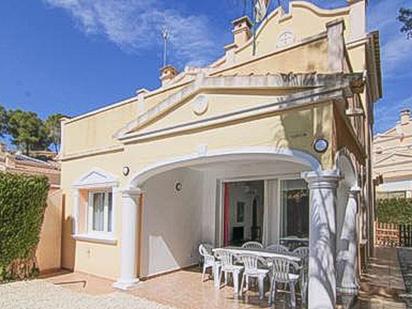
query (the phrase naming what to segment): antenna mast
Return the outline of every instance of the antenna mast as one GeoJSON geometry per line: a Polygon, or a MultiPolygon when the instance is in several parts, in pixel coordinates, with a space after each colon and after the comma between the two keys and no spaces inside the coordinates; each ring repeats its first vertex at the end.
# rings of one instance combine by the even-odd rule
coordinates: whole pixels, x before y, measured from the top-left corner
{"type": "Polygon", "coordinates": [[[163,28],[161,32],[162,37],[164,42],[163,51],[163,66],[164,68],[167,64],[167,55],[168,41],[170,36],[170,32],[169,32],[168,28],[163,28]]]}

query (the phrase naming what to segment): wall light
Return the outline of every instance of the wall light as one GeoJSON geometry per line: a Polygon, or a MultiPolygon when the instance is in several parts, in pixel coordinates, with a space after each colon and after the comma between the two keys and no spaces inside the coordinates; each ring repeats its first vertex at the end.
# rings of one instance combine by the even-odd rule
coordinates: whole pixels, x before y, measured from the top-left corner
{"type": "Polygon", "coordinates": [[[319,153],[323,153],[328,149],[329,143],[326,139],[320,138],[322,139],[316,139],[313,145],[314,150],[319,153]]]}
{"type": "Polygon", "coordinates": [[[128,176],[130,172],[130,168],[126,166],[124,168],[123,166],[122,172],[124,176],[128,176]]]}
{"type": "Polygon", "coordinates": [[[183,187],[182,183],[178,182],[175,184],[175,190],[179,192],[181,191],[183,187]]]}

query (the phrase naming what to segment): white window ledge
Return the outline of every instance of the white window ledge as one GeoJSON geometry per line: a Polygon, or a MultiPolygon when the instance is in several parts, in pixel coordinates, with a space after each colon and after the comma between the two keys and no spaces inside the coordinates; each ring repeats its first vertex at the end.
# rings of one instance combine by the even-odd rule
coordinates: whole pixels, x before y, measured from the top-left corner
{"type": "Polygon", "coordinates": [[[72,236],[75,240],[88,242],[99,243],[103,244],[116,245],[117,243],[117,239],[112,237],[112,236],[107,235],[103,235],[83,234],[74,234],[76,235],[72,235],[72,236]]]}

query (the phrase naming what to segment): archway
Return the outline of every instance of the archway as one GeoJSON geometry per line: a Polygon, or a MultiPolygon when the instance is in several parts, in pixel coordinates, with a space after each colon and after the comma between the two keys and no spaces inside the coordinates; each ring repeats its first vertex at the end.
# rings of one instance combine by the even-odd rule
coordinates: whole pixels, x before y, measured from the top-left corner
{"type": "Polygon", "coordinates": [[[209,241],[217,243],[221,219],[218,208],[213,205],[218,205],[219,193],[216,180],[226,179],[257,178],[273,178],[282,175],[293,174],[297,178],[301,178],[301,173],[305,171],[321,171],[321,166],[317,159],[302,151],[289,149],[278,149],[270,147],[249,147],[251,148],[217,150],[174,158],[149,165],[133,175],[127,189],[123,193],[124,204],[130,212],[122,210],[122,234],[121,238],[122,250],[121,256],[122,262],[122,271],[117,286],[125,288],[134,284],[137,271],[135,264],[143,265],[144,269],[143,276],[156,274],[184,267],[188,257],[192,258],[199,241],[209,241]],[[195,173],[201,173],[208,172],[212,180],[209,184],[207,191],[203,196],[209,208],[200,209],[201,219],[192,217],[191,221],[176,221],[186,209],[192,209],[200,204],[200,193],[190,194],[195,191],[194,184],[204,185],[204,178],[199,177],[194,180],[188,176],[189,181],[184,182],[181,191],[177,190],[179,178],[195,173]],[[133,201],[135,208],[143,207],[143,227],[138,225],[139,220],[133,220],[138,211],[131,211],[133,201]],[[156,260],[157,265],[145,265],[145,261],[151,260],[150,256],[163,257],[156,260]],[[136,236],[143,232],[142,243],[136,246],[136,236]],[[173,231],[166,229],[171,223],[174,227],[173,231]],[[146,253],[154,248],[160,252],[146,253]],[[194,229],[201,225],[202,233],[194,229]],[[156,231],[149,228],[155,225],[156,231]],[[182,227],[186,227],[185,231],[180,231],[182,227]],[[144,199],[144,205],[139,204],[144,199]]]}
{"type": "Polygon", "coordinates": [[[358,289],[358,282],[357,278],[358,232],[359,221],[358,210],[360,188],[358,187],[358,183],[354,156],[348,150],[344,149],[339,151],[336,157],[336,166],[341,172],[342,176],[337,193],[337,250],[336,254],[337,264],[337,287],[339,293],[346,294],[356,294],[358,289]]]}

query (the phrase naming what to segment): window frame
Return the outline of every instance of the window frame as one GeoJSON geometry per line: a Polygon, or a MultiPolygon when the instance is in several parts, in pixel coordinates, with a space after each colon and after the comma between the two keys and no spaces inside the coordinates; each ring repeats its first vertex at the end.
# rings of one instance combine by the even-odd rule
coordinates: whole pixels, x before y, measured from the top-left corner
{"type": "Polygon", "coordinates": [[[87,211],[86,217],[87,229],[87,235],[93,235],[112,236],[114,232],[114,192],[113,188],[105,188],[103,189],[97,189],[89,190],[88,194],[87,211]],[[93,199],[95,194],[104,194],[104,198],[103,221],[103,231],[95,230],[93,228],[93,222],[94,208],[93,199]],[[109,200],[111,194],[111,216],[110,220],[111,224],[111,229],[109,232],[109,200]]]}
{"type": "MultiPolygon", "coordinates": [[[[283,181],[304,180],[303,178],[296,176],[295,177],[291,175],[290,176],[280,177],[278,179],[278,193],[279,199],[278,197],[279,209],[279,224],[280,228],[279,232],[279,237],[282,238],[288,237],[291,235],[286,235],[287,226],[285,222],[285,219],[287,214],[285,212],[285,208],[283,202],[283,196],[282,183],[283,181]]],[[[307,188],[309,196],[310,195],[310,191],[306,182],[307,181],[305,181],[307,188]]],[[[308,207],[310,207],[310,197],[309,198],[309,203],[308,207]]],[[[309,231],[310,227],[310,226],[309,226],[308,233],[311,232],[309,231]]],[[[310,225],[310,220],[309,219],[309,225],[310,225]]]]}

